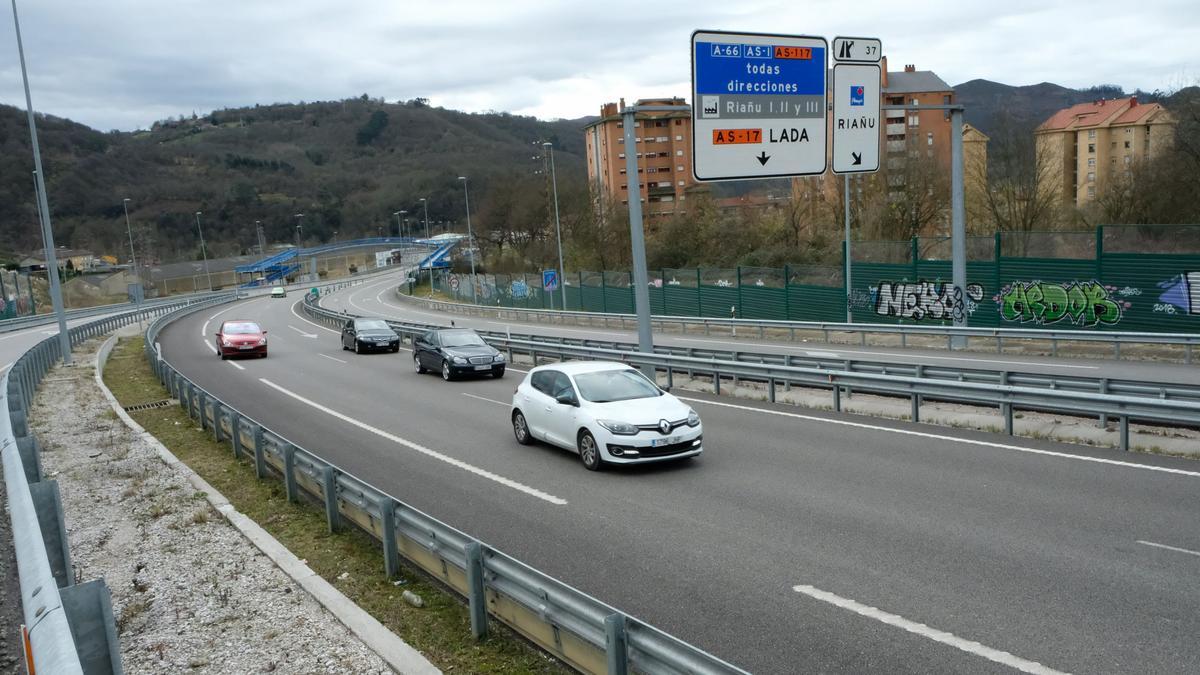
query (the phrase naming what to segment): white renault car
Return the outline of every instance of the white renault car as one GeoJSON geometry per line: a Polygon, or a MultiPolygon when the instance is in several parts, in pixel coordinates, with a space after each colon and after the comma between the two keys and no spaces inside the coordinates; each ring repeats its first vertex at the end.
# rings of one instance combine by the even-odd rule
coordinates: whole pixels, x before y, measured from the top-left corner
{"type": "Polygon", "coordinates": [[[516,440],[525,446],[539,440],[578,452],[585,467],[597,471],[606,463],[629,464],[681,459],[699,455],[702,451],[702,426],[698,414],[674,396],[664,391],[637,370],[618,362],[566,362],[533,368],[514,392],[511,419],[516,440]]]}

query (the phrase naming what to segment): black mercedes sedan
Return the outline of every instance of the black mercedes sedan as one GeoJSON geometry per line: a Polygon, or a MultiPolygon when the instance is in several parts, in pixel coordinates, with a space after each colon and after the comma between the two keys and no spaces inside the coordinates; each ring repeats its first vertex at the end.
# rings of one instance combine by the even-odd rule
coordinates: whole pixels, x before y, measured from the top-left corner
{"type": "Polygon", "coordinates": [[[341,342],[343,350],[352,350],[359,354],[374,350],[387,350],[398,353],[400,346],[400,337],[395,331],[391,329],[383,319],[362,317],[357,317],[346,320],[341,333],[341,342]]]}
{"type": "Polygon", "coordinates": [[[489,374],[496,378],[503,377],[506,364],[505,356],[483,340],[474,330],[454,328],[432,330],[416,338],[413,357],[416,373],[424,373],[430,370],[440,372],[444,380],[449,381],[459,376],[489,374]]]}

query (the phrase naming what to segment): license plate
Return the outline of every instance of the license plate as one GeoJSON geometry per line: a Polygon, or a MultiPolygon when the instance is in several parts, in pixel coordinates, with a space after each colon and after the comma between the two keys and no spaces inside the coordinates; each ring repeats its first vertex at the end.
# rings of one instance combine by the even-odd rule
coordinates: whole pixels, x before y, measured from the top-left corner
{"type": "Polygon", "coordinates": [[[476,365],[478,366],[474,366],[474,369],[478,371],[488,370],[492,369],[490,365],[476,365]]]}
{"type": "Polygon", "coordinates": [[[241,350],[249,350],[253,348],[253,345],[240,345],[239,348],[241,350]]]}
{"type": "Polygon", "coordinates": [[[675,436],[677,437],[673,437],[658,439],[651,439],[651,447],[660,447],[669,445],[680,442],[680,436],[675,436]]]}

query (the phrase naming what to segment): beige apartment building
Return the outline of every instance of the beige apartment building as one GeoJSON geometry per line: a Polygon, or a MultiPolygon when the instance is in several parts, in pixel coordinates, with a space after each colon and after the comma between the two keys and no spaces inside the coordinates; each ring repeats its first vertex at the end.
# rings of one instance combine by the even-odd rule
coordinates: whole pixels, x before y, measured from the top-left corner
{"type": "Polygon", "coordinates": [[[638,170],[636,181],[630,181],[626,174],[626,153],[631,150],[625,146],[623,122],[620,112],[625,106],[624,98],[618,103],[607,103],[602,106],[600,119],[585,127],[588,177],[598,199],[611,198],[628,205],[630,185],[636,184],[647,217],[667,216],[686,210],[687,191],[696,186],[691,171],[691,107],[681,98],[639,99],[635,105],[668,106],[675,109],[661,112],[639,113],[635,119],[635,154],[638,170]]]}
{"type": "Polygon", "coordinates": [[[1054,191],[1061,195],[1064,201],[1081,207],[1100,196],[1112,182],[1128,175],[1137,162],[1154,157],[1172,143],[1175,121],[1160,104],[1140,104],[1135,96],[1121,99],[1102,100],[1079,104],[1059,111],[1034,130],[1039,163],[1044,163],[1045,189],[1054,191]]]}

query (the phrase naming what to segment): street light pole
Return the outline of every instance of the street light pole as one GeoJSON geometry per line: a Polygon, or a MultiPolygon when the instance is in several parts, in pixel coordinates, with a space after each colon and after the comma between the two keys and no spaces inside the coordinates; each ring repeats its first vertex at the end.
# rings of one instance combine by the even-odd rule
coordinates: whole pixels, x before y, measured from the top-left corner
{"type": "Polygon", "coordinates": [[[202,253],[209,290],[211,293],[213,290],[212,282],[206,253],[206,248],[201,225],[200,217],[203,213],[198,210],[195,214],[200,241],[202,249],[202,253]]]}
{"type": "Polygon", "coordinates": [[[473,236],[471,223],[467,177],[465,176],[460,176],[457,178],[463,182],[464,190],[464,196],[466,207],[466,213],[468,229],[468,253],[470,258],[471,278],[472,302],[477,304],[476,277],[474,261],[473,236]]]}
{"type": "Polygon", "coordinates": [[[401,211],[397,211],[392,213],[395,217],[397,222],[397,237],[402,237],[402,234],[400,217],[401,211]]]}
{"type": "Polygon", "coordinates": [[[297,234],[296,245],[297,251],[297,255],[299,255],[299,249],[301,248],[302,236],[302,219],[305,215],[303,213],[299,213],[294,215],[298,219],[298,223],[296,227],[297,234]]]}
{"type": "Polygon", "coordinates": [[[256,228],[256,232],[258,241],[258,245],[260,258],[264,257],[264,239],[263,230],[261,225],[261,221],[255,220],[256,228]]]}
{"type": "Polygon", "coordinates": [[[140,274],[140,270],[137,264],[135,250],[131,230],[131,226],[128,211],[128,206],[129,198],[123,198],[123,206],[131,253],[131,264],[136,276],[135,295],[135,301],[138,312],[139,320],[139,327],[141,324],[141,308],[142,292],[140,274]]]}
{"type": "Polygon", "coordinates": [[[563,262],[560,221],[557,188],[556,173],[553,152],[553,145],[549,142],[544,142],[543,146],[548,151],[550,160],[554,201],[556,232],[558,250],[559,266],[559,277],[558,281],[562,300],[562,309],[566,311],[565,276],[565,270],[563,262]]]}
{"type": "Polygon", "coordinates": [[[71,342],[67,327],[61,287],[58,277],[58,270],[43,173],[38,138],[23,49],[16,4],[16,0],[12,0],[14,23],[27,107],[27,114],[36,174],[37,199],[44,242],[49,284],[59,330],[58,334],[61,357],[64,365],[71,365],[71,342]]]}
{"type": "MultiPolygon", "coordinates": [[[[428,203],[427,198],[420,198],[424,211],[424,216],[427,241],[431,239],[428,212],[428,203]]],[[[429,297],[432,297],[434,284],[433,277],[433,262],[431,258],[428,263],[430,283],[429,297]]]]}
{"type": "Polygon", "coordinates": [[[397,212],[398,226],[399,233],[401,238],[404,238],[404,233],[407,228],[407,210],[401,210],[397,212]],[[400,218],[403,217],[403,226],[400,225],[400,218]]]}

